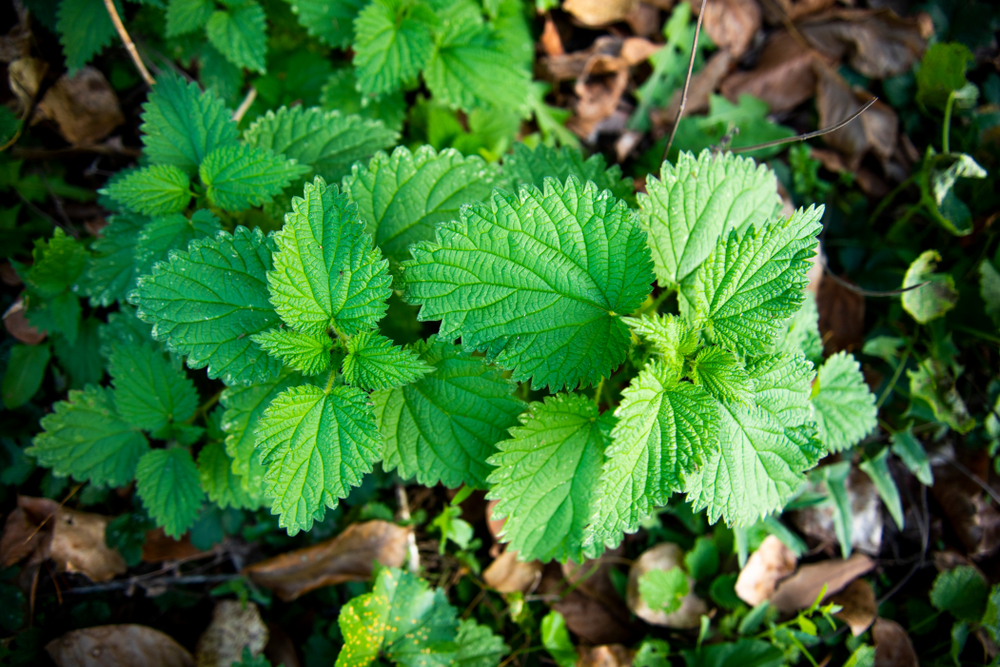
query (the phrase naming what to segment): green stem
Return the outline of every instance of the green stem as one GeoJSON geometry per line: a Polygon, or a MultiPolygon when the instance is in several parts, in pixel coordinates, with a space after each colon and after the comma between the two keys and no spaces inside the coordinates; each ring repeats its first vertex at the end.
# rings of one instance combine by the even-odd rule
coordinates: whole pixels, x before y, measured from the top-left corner
{"type": "Polygon", "coordinates": [[[199,418],[203,416],[217,404],[224,390],[220,390],[199,407],[196,410],[192,415],[185,423],[191,424],[199,418]]]}
{"type": "Polygon", "coordinates": [[[331,390],[335,380],[337,373],[336,369],[331,369],[329,377],[324,390],[324,394],[329,394],[331,390]]]}
{"type": "Polygon", "coordinates": [[[916,180],[917,174],[913,174],[907,178],[882,199],[870,217],[869,224],[874,223],[883,210],[890,205],[897,195],[901,193],[904,189],[908,187],[916,180]]]}
{"type": "Polygon", "coordinates": [[[605,381],[603,376],[595,389],[594,400],[595,407],[599,407],[605,381]]]}
{"type": "Polygon", "coordinates": [[[665,289],[653,300],[648,304],[644,306],[638,311],[637,316],[645,315],[651,313],[656,313],[662,304],[673,292],[673,290],[665,289]]]}
{"type": "Polygon", "coordinates": [[[950,126],[952,113],[955,97],[955,93],[953,90],[949,95],[945,108],[942,135],[942,149],[945,154],[950,153],[950,126]]]}
{"type": "Polygon", "coordinates": [[[910,356],[910,349],[907,349],[897,366],[888,386],[879,398],[876,404],[876,410],[880,409],[888,396],[893,391],[910,356]]]}

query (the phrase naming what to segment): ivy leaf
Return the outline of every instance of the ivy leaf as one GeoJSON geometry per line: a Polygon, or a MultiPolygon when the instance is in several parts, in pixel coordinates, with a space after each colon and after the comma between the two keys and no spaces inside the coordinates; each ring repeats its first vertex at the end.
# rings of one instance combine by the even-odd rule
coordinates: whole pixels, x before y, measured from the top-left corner
{"type": "Polygon", "coordinates": [[[959,178],[985,179],[988,172],[969,155],[964,153],[951,153],[935,156],[929,151],[919,182],[925,197],[932,200],[926,207],[939,224],[955,236],[965,236],[973,232],[972,214],[968,207],[954,192],[954,187],[959,178]]]}
{"type": "Polygon", "coordinates": [[[924,252],[909,266],[904,278],[902,287],[909,290],[902,294],[902,303],[904,308],[917,322],[924,324],[942,316],[957,305],[958,296],[953,277],[949,274],[933,272],[942,258],[936,250],[929,250],[924,252]],[[923,283],[927,283],[915,289],[909,289],[923,283]]]}
{"type": "Polygon", "coordinates": [[[159,76],[156,85],[151,90],[143,109],[143,123],[140,128],[143,134],[144,154],[154,164],[176,165],[188,174],[194,174],[205,156],[222,146],[234,144],[238,137],[238,130],[223,102],[211,91],[201,92],[195,82],[188,83],[172,72],[159,76]]]}
{"type": "Polygon", "coordinates": [[[433,370],[414,351],[396,346],[386,337],[371,331],[354,335],[347,343],[348,353],[343,362],[343,370],[344,380],[351,385],[370,390],[389,389],[411,383],[433,370]]]}
{"type": "Polygon", "coordinates": [[[654,361],[649,364],[623,393],[621,403],[615,412],[618,422],[611,434],[612,442],[607,449],[600,490],[588,530],[587,542],[614,547],[621,541],[622,532],[636,532],[640,520],[648,516],[655,506],[664,505],[671,494],[684,488],[684,479],[693,473],[719,446],[715,435],[719,432],[720,412],[716,402],[702,387],[680,381],[661,363],[654,361]]]}
{"type": "Polygon", "coordinates": [[[338,621],[345,642],[336,662],[336,667],[363,667],[375,661],[380,655],[405,667],[436,667],[451,664],[457,647],[455,641],[459,625],[456,611],[448,602],[442,589],[430,590],[426,582],[414,575],[396,568],[383,568],[378,574],[372,592],[354,598],[342,607],[338,621]]]}
{"type": "MultiPolygon", "coordinates": [[[[105,6],[97,0],[61,0],[56,11],[56,27],[63,49],[69,74],[73,75],[113,41],[116,31],[105,6]]],[[[122,6],[116,2],[117,10],[122,13],[122,6]]]]}
{"type": "Polygon", "coordinates": [[[295,179],[305,174],[309,168],[266,150],[244,145],[229,145],[219,148],[206,156],[199,169],[200,176],[207,188],[207,196],[212,203],[226,210],[238,211],[270,201],[295,179]]]}
{"type": "Polygon", "coordinates": [[[354,38],[353,22],[362,8],[367,4],[366,0],[292,0],[291,5],[292,10],[297,16],[300,24],[307,29],[309,34],[318,38],[324,43],[333,48],[346,49],[350,46],[354,38]]]}
{"type": "Polygon", "coordinates": [[[874,396],[865,382],[858,362],[846,352],[842,351],[827,359],[817,374],[818,391],[812,399],[819,436],[831,452],[839,452],[855,446],[877,426],[877,410],[874,396]]]}
{"type": "Polygon", "coordinates": [[[452,148],[437,153],[429,146],[423,146],[411,153],[408,148],[402,146],[395,149],[390,156],[380,151],[366,167],[357,163],[352,169],[352,174],[344,179],[344,189],[349,192],[376,243],[391,261],[399,263],[410,257],[409,249],[412,243],[433,240],[435,227],[439,223],[457,219],[462,205],[481,201],[488,197],[496,181],[496,172],[478,156],[465,157],[452,148]]]}
{"type": "Polygon", "coordinates": [[[233,471],[232,461],[225,451],[225,446],[220,442],[206,444],[199,453],[197,463],[200,481],[210,500],[223,509],[227,508],[256,510],[259,506],[260,502],[244,489],[242,481],[233,471]]]}
{"type": "Polygon", "coordinates": [[[132,425],[153,432],[159,431],[173,424],[180,424],[192,415],[198,404],[198,395],[193,383],[183,372],[174,368],[167,357],[148,344],[133,346],[114,344],[108,367],[115,389],[115,404],[118,414],[132,425]]]}
{"type": "Polygon", "coordinates": [[[461,337],[466,349],[486,351],[487,358],[513,371],[513,380],[531,379],[534,388],[595,384],[622,362],[630,346],[630,333],[617,314],[632,312],[648,295],[653,277],[649,251],[633,214],[606,191],[600,194],[593,183],[583,185],[573,176],[564,184],[547,180],[544,193],[535,188],[522,188],[518,197],[495,190],[491,204],[463,207],[460,221],[438,225],[436,242],[419,243],[411,249],[415,259],[404,263],[407,299],[421,305],[420,320],[442,319],[438,336],[445,338],[461,337]]]}
{"type": "Polygon", "coordinates": [[[188,450],[180,447],[152,450],[143,455],[136,468],[136,491],[148,513],[164,531],[167,536],[178,539],[193,526],[204,501],[204,493],[200,485],[198,470],[188,450]]]}
{"type": "Polygon", "coordinates": [[[726,401],[750,406],[754,405],[753,386],[745,365],[736,358],[732,352],[719,346],[709,346],[702,349],[692,363],[690,376],[694,384],[701,386],[718,401],[726,401]]]}
{"type": "Polygon", "coordinates": [[[382,446],[367,394],[355,388],[339,386],[326,391],[314,386],[304,385],[287,389],[276,397],[260,419],[257,431],[257,451],[265,468],[264,489],[273,513],[279,514],[279,525],[288,529],[290,535],[310,529],[314,520],[322,518],[326,507],[335,508],[341,498],[346,497],[352,486],[357,486],[380,457],[382,446]]]}
{"type": "Polygon", "coordinates": [[[646,194],[638,194],[640,223],[647,233],[658,281],[664,288],[675,289],[702,264],[716,247],[718,239],[733,228],[742,235],[751,225],[760,230],[780,206],[775,173],[763,165],[757,165],[752,159],[737,157],[730,153],[716,155],[704,149],[697,157],[689,152],[679,153],[675,166],[668,161],[662,163],[659,179],[652,177],[647,179],[646,194]]]}
{"type": "Polygon", "coordinates": [[[493,511],[493,519],[506,519],[500,537],[525,560],[553,560],[583,562],[588,557],[583,547],[586,527],[594,510],[604,457],[614,422],[610,414],[599,415],[597,407],[589,398],[574,393],[547,397],[543,403],[533,403],[521,418],[521,425],[510,428],[511,439],[498,444],[499,451],[487,461],[497,468],[489,475],[490,491],[486,498],[500,500],[493,511]]]}
{"type": "Polygon", "coordinates": [[[215,3],[211,0],[169,0],[166,10],[166,29],[165,36],[169,38],[175,37],[202,29],[208,22],[215,9],[215,3]]]}
{"type": "Polygon", "coordinates": [[[383,466],[387,472],[397,468],[402,478],[416,477],[419,483],[430,487],[439,482],[448,488],[456,488],[464,483],[473,488],[487,488],[488,458],[495,451],[494,444],[507,437],[507,429],[517,424],[517,416],[525,407],[521,401],[511,395],[516,386],[500,374],[457,346],[432,337],[426,342],[417,342],[412,348],[433,371],[414,383],[389,390],[378,391],[372,394],[376,417],[385,445],[383,466]]]}
{"type": "Polygon", "coordinates": [[[294,160],[301,165],[312,167],[312,172],[328,181],[335,182],[350,172],[352,163],[368,159],[379,150],[395,145],[399,137],[398,133],[388,129],[381,122],[363,119],[359,116],[343,115],[338,111],[324,111],[320,108],[283,107],[258,118],[246,131],[245,139],[250,146],[261,148],[294,160]]]}
{"type": "Polygon", "coordinates": [[[372,0],[358,15],[354,22],[355,37],[353,47],[355,72],[359,88],[364,94],[375,95],[390,92],[415,79],[430,59],[433,47],[429,23],[433,23],[434,18],[429,9],[419,3],[402,0],[372,0]]]}
{"type": "Polygon", "coordinates": [[[930,408],[936,420],[961,433],[967,433],[975,427],[976,421],[970,414],[963,399],[956,389],[954,378],[946,366],[936,359],[929,358],[922,361],[915,370],[906,371],[910,381],[911,400],[924,401],[930,408]]]}
{"type": "Polygon", "coordinates": [[[153,335],[158,340],[165,341],[168,349],[187,356],[187,365],[194,370],[208,366],[209,379],[219,378],[228,384],[239,383],[245,384],[272,376],[281,365],[250,340],[249,336],[276,326],[280,320],[268,300],[266,273],[272,266],[273,240],[264,237],[259,228],[252,230],[237,225],[233,235],[221,231],[214,239],[193,240],[186,252],[174,252],[168,262],[156,265],[150,274],[139,279],[137,288],[129,298],[137,306],[139,317],[153,325],[153,335]]]}
{"type": "Polygon", "coordinates": [[[811,207],[805,210],[800,209],[787,219],[770,222],[760,230],[750,227],[741,237],[737,230],[720,239],[715,249],[696,274],[694,290],[697,314],[704,322],[706,334],[711,341],[729,347],[740,354],[759,354],[764,352],[777,334],[782,321],[795,313],[802,303],[807,271],[815,249],[823,208],[811,207]]]}
{"type": "Polygon", "coordinates": [[[115,409],[112,390],[91,385],[82,391],[70,390],[68,400],[54,403],[54,412],[41,418],[42,433],[36,436],[26,453],[34,457],[41,466],[50,467],[57,476],[72,476],[78,480],[111,487],[126,486],[134,478],[137,462],[149,449],[147,441],[143,434],[120,417],[115,409]]]}
{"type": "Polygon", "coordinates": [[[933,606],[940,611],[947,611],[958,620],[974,623],[980,621],[987,606],[989,591],[988,585],[975,568],[965,565],[939,573],[935,580],[930,593],[930,599],[933,606]]]}
{"type": "Polygon", "coordinates": [[[621,168],[617,165],[608,166],[603,155],[597,152],[585,160],[580,149],[568,146],[556,148],[541,143],[533,148],[519,142],[513,145],[511,153],[504,157],[502,171],[507,183],[508,190],[516,191],[520,185],[533,185],[538,188],[544,188],[544,178],[551,177],[562,183],[571,175],[576,176],[582,182],[593,181],[600,190],[611,190],[614,196],[627,201],[634,196],[634,188],[631,179],[622,178],[621,168]]]}
{"type": "Polygon", "coordinates": [[[680,567],[676,566],[668,570],[652,569],[642,574],[638,581],[639,592],[642,599],[653,610],[670,614],[680,609],[683,599],[689,592],[688,577],[680,567]]]}
{"type": "Polygon", "coordinates": [[[225,10],[215,11],[210,17],[206,25],[206,34],[211,44],[235,66],[250,69],[263,74],[266,70],[265,58],[267,49],[266,16],[264,9],[256,0],[246,0],[241,3],[228,3],[225,10]]]}
{"type": "Polygon", "coordinates": [[[106,307],[118,300],[123,301],[128,292],[134,287],[136,275],[135,253],[139,237],[148,219],[136,214],[124,213],[111,216],[108,223],[101,231],[100,236],[90,245],[94,256],[88,264],[80,280],[82,291],[90,297],[90,305],[94,307],[101,306],[106,307]]]}
{"type": "Polygon", "coordinates": [[[155,165],[134,171],[119,179],[101,191],[124,208],[147,215],[164,215],[179,212],[186,208],[192,196],[188,177],[180,168],[170,165],[155,165]]]}
{"type": "Polygon", "coordinates": [[[279,251],[274,255],[274,267],[267,275],[272,302],[284,322],[298,331],[315,336],[326,335],[331,328],[348,335],[374,328],[385,313],[391,280],[384,260],[359,221],[357,209],[335,185],[329,186],[318,176],[314,183],[306,183],[303,196],[292,200],[292,212],[286,215],[284,228],[274,236],[279,251]]]}
{"type": "Polygon", "coordinates": [[[315,336],[278,328],[256,334],[250,338],[263,349],[286,365],[307,375],[318,375],[330,367],[330,354],[334,342],[326,335],[315,336]]]}

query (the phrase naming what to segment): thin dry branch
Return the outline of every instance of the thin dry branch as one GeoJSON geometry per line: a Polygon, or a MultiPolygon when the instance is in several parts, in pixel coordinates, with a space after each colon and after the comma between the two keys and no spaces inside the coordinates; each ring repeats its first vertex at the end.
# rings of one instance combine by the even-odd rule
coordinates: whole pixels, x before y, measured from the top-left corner
{"type": "Polygon", "coordinates": [[[258,94],[257,89],[251,86],[242,102],[232,115],[232,121],[238,124],[240,122],[255,100],[258,94]]]}
{"type": "Polygon", "coordinates": [[[146,83],[150,86],[155,85],[155,80],[150,73],[141,59],[137,49],[126,30],[114,4],[113,0],[103,0],[114,25],[130,56],[146,83]]]}
{"type": "Polygon", "coordinates": [[[693,40],[691,52],[686,76],[679,107],[670,135],[662,156],[662,161],[666,160],[673,142],[678,126],[686,106],[690,84],[692,77],[694,64],[696,57],[700,33],[705,15],[705,11],[708,0],[702,0],[693,40]]]}
{"type": "Polygon", "coordinates": [[[874,97],[865,104],[865,105],[849,118],[835,125],[804,134],[774,140],[750,146],[729,149],[734,153],[747,152],[784,144],[789,143],[803,141],[837,131],[841,129],[858,118],[873,105],[878,101],[879,97],[874,97]]]}

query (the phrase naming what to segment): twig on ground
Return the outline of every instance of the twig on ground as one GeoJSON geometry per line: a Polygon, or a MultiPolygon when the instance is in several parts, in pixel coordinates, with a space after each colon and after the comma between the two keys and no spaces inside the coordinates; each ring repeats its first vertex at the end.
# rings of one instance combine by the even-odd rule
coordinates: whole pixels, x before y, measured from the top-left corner
{"type": "Polygon", "coordinates": [[[256,88],[251,86],[242,102],[233,114],[232,118],[233,122],[238,124],[254,102],[258,94],[256,88]]]}
{"type": "Polygon", "coordinates": [[[791,137],[787,137],[745,147],[733,148],[729,150],[734,153],[747,152],[767,148],[788,143],[803,141],[837,131],[841,129],[858,118],[880,99],[876,96],[871,99],[860,109],[847,119],[829,127],[791,137]]]}
{"type": "Polygon", "coordinates": [[[695,30],[687,72],[678,111],[662,156],[662,161],[666,161],[680,121],[686,106],[690,84],[692,77],[694,64],[696,57],[699,39],[708,0],[702,0],[698,19],[695,30]]]}
{"type": "Polygon", "coordinates": [[[103,0],[112,21],[130,56],[145,82],[150,86],[155,85],[155,80],[150,73],[143,62],[120,17],[114,4],[114,0],[103,0]]]}
{"type": "MultiPolygon", "coordinates": [[[[408,570],[412,573],[418,573],[420,564],[419,552],[416,543],[413,526],[410,526],[407,537],[408,553],[408,570]]],[[[398,514],[400,519],[408,522],[411,518],[407,495],[403,484],[397,484],[396,489],[399,506],[399,510],[398,514]]]]}

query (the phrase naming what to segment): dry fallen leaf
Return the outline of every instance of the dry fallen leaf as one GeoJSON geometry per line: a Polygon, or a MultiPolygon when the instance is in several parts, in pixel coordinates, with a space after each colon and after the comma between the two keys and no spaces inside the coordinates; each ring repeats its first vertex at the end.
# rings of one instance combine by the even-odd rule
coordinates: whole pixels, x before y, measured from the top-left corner
{"type": "Polygon", "coordinates": [[[269,638],[264,650],[265,656],[271,664],[283,667],[300,667],[300,663],[294,642],[287,632],[277,624],[269,623],[267,627],[269,632],[269,638]]]}
{"type": "Polygon", "coordinates": [[[615,113],[628,84],[629,76],[627,69],[623,69],[612,75],[580,78],[573,89],[579,97],[574,109],[574,115],[566,122],[566,127],[583,140],[592,143],[596,140],[600,125],[615,113]]]}
{"type": "Polygon", "coordinates": [[[536,586],[541,577],[543,567],[539,561],[523,562],[518,560],[516,552],[508,550],[502,553],[492,561],[483,573],[484,582],[499,593],[510,593],[516,591],[526,592],[536,586]]]}
{"type": "Polygon", "coordinates": [[[142,558],[143,562],[151,563],[189,558],[202,552],[190,542],[190,535],[186,533],[178,540],[168,537],[160,527],[147,531],[142,550],[142,558]]]}
{"type": "Polygon", "coordinates": [[[565,52],[562,41],[554,21],[552,20],[551,15],[547,14],[545,18],[545,22],[543,31],[539,41],[546,55],[551,56],[558,56],[565,55],[565,52]]]}
{"type": "Polygon", "coordinates": [[[122,624],[93,627],[70,632],[46,645],[46,650],[54,662],[60,667],[179,667],[194,667],[194,660],[187,650],[166,634],[146,626],[131,624],[122,624]]]}
{"type": "Polygon", "coordinates": [[[563,0],[562,9],[570,14],[581,23],[587,26],[601,26],[624,20],[635,8],[639,0],[563,0]]]}
{"type": "Polygon", "coordinates": [[[12,304],[3,315],[3,320],[4,326],[10,334],[20,342],[30,345],[36,345],[43,341],[47,336],[47,332],[40,330],[29,323],[26,317],[23,299],[20,298],[12,304]]]}
{"type": "Polygon", "coordinates": [[[905,630],[897,622],[882,618],[875,621],[872,631],[872,636],[875,643],[875,667],[918,667],[919,663],[915,650],[905,630]]]}
{"type": "Polygon", "coordinates": [[[765,20],[772,25],[782,24],[789,19],[794,21],[811,14],[827,9],[835,4],[837,0],[765,0],[762,5],[765,20]]]}
{"type": "Polygon", "coordinates": [[[551,607],[562,614],[568,627],[582,642],[592,645],[597,645],[629,642],[631,635],[631,630],[627,624],[628,614],[620,609],[610,609],[601,603],[578,590],[574,590],[564,598],[551,607]]]}
{"type": "Polygon", "coordinates": [[[105,530],[112,517],[60,508],[53,519],[54,525],[51,547],[51,557],[57,564],[61,571],[78,572],[97,582],[111,580],[115,575],[127,572],[127,565],[121,555],[115,550],[108,548],[105,541],[105,530]]]}
{"type": "Polygon", "coordinates": [[[370,579],[374,561],[389,567],[400,567],[405,559],[409,529],[381,520],[351,524],[345,531],[336,537],[310,547],[286,553],[255,564],[243,570],[254,583],[272,590],[283,600],[290,601],[312,590],[349,581],[366,581],[370,579]]]}
{"type": "Polygon", "coordinates": [[[606,553],[601,559],[588,561],[580,565],[569,563],[562,565],[552,563],[545,569],[538,590],[542,594],[557,594],[566,590],[566,585],[578,584],[569,594],[551,607],[563,615],[569,629],[585,643],[592,645],[628,643],[632,635],[628,611],[611,582],[609,574],[612,564],[622,553],[620,548],[606,553]]]}
{"type": "Polygon", "coordinates": [[[559,81],[575,79],[591,75],[617,73],[624,69],[643,63],[660,49],[662,45],[655,44],[643,37],[631,37],[625,38],[610,36],[601,36],[586,50],[566,54],[543,57],[538,60],[547,78],[559,81]]]}
{"type": "MultiPolygon", "coordinates": [[[[739,59],[749,48],[762,23],[761,7],[756,0],[717,0],[708,4],[703,24],[703,28],[719,48],[730,53],[734,59],[739,59]]],[[[701,6],[691,3],[696,12],[701,6]]]]}
{"type": "Polygon", "coordinates": [[[54,524],[50,519],[55,515],[59,506],[57,502],[48,499],[18,496],[16,508],[8,515],[0,541],[0,568],[10,567],[31,555],[31,563],[40,563],[48,558],[50,551],[54,524]]]}
{"type": "Polygon", "coordinates": [[[643,37],[653,37],[661,32],[661,25],[659,8],[649,3],[640,1],[636,3],[634,9],[624,19],[636,36],[643,37]]]}
{"type": "Polygon", "coordinates": [[[230,667],[235,662],[240,662],[244,648],[248,648],[253,656],[259,655],[267,644],[269,636],[268,628],[262,621],[257,605],[250,601],[244,606],[239,600],[225,600],[216,604],[211,622],[199,639],[196,649],[196,660],[198,667],[230,667]]]}
{"type": "Polygon", "coordinates": [[[819,327],[825,350],[828,355],[843,350],[861,349],[864,339],[864,325],[865,297],[849,289],[831,278],[821,281],[817,294],[817,306],[819,314],[819,327]]]}
{"type": "Polygon", "coordinates": [[[635,561],[630,569],[626,591],[628,608],[649,624],[680,629],[697,628],[700,623],[700,617],[708,611],[706,603],[694,594],[694,580],[688,576],[689,592],[683,599],[679,610],[669,614],[659,610],[652,610],[642,598],[639,592],[639,579],[647,572],[657,569],[666,571],[683,564],[683,552],[677,545],[670,543],[661,543],[647,550],[635,561]]]}
{"type": "Polygon", "coordinates": [[[720,93],[735,104],[741,94],[749,94],[766,102],[772,112],[789,111],[815,95],[817,77],[813,69],[814,55],[789,33],[783,30],[771,36],[766,42],[754,69],[734,72],[721,83],[720,93]]]}
{"type": "MultiPolygon", "coordinates": [[[[870,151],[883,162],[889,160],[895,151],[898,139],[898,119],[896,113],[887,104],[877,102],[858,118],[836,131],[823,135],[823,141],[845,155],[849,169],[853,171],[859,167],[864,156],[870,151]]],[[[816,66],[818,81],[816,93],[816,102],[820,127],[830,127],[848,119],[872,99],[872,94],[862,89],[853,89],[838,73],[827,67],[816,66]]]]}
{"type": "Polygon", "coordinates": [[[70,143],[77,146],[94,144],[107,136],[125,120],[116,94],[100,70],[88,66],[77,71],[72,77],[64,75],[48,90],[39,104],[33,122],[37,122],[40,116],[55,121],[63,137],[70,143]]]}
{"type": "MultiPolygon", "coordinates": [[[[685,108],[685,114],[694,114],[706,111],[709,107],[710,95],[716,91],[731,69],[734,60],[727,51],[720,50],[711,56],[700,71],[692,77],[689,87],[688,98],[685,108]]],[[[650,115],[653,122],[656,126],[672,125],[676,118],[683,90],[679,89],[674,92],[666,110],[655,108],[650,111],[650,115]]]]}
{"type": "Polygon", "coordinates": [[[832,559],[801,566],[795,574],[781,582],[770,599],[771,605],[783,613],[791,613],[807,607],[815,601],[825,585],[826,589],[825,599],[839,592],[856,579],[874,568],[876,562],[865,554],[855,553],[848,560],[832,559]]]}
{"type": "Polygon", "coordinates": [[[774,593],[779,581],[792,574],[795,570],[797,563],[797,557],[782,541],[770,534],[749,557],[746,564],[739,574],[734,590],[740,598],[750,606],[755,606],[766,600],[774,593]]]}
{"type": "Polygon", "coordinates": [[[578,647],[579,657],[575,667],[632,667],[632,651],[620,644],[589,647],[578,647]]]}
{"type": "Polygon", "coordinates": [[[859,636],[865,632],[877,618],[878,610],[874,593],[869,583],[865,580],[859,578],[852,582],[842,591],[832,597],[831,601],[843,607],[835,616],[846,623],[855,637],[859,636]]]}
{"type": "MultiPolygon", "coordinates": [[[[949,523],[970,555],[978,557],[988,556],[1000,547],[1000,519],[996,510],[988,500],[984,501],[981,488],[970,481],[969,477],[952,465],[943,461],[938,465],[933,465],[934,484],[931,490],[935,499],[941,507],[949,523]]],[[[986,480],[989,476],[989,458],[984,449],[971,453],[962,451],[959,462],[974,475],[986,480]]]]}
{"type": "Polygon", "coordinates": [[[34,98],[48,69],[48,64],[40,59],[25,57],[12,61],[8,66],[8,79],[11,90],[17,98],[20,105],[17,116],[23,118],[26,111],[32,107],[34,98]]]}

